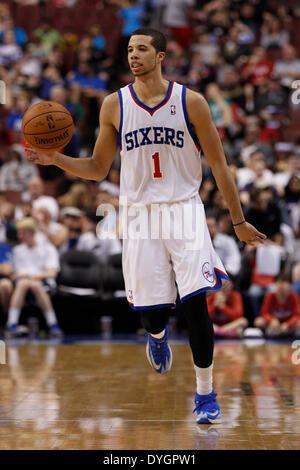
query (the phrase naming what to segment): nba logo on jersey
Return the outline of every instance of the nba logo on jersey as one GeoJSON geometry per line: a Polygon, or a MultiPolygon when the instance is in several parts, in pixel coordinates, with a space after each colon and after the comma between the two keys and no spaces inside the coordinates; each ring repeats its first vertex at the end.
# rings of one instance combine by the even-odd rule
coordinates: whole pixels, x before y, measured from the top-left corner
{"type": "Polygon", "coordinates": [[[176,115],[176,106],[175,105],[171,105],[171,115],[176,115]]]}

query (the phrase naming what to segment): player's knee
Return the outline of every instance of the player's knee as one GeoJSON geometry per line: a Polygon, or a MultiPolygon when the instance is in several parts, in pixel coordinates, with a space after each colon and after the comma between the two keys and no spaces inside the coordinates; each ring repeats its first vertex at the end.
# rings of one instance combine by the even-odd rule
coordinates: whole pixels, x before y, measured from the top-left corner
{"type": "Polygon", "coordinates": [[[168,322],[170,314],[170,308],[160,308],[158,309],[146,309],[140,311],[141,322],[146,331],[153,334],[158,334],[164,330],[168,322]]]}

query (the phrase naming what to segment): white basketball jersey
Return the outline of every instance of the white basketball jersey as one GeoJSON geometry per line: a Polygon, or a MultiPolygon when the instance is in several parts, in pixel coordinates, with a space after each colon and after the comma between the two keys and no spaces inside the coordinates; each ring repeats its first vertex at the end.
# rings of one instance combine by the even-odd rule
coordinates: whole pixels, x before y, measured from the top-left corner
{"type": "Polygon", "coordinates": [[[128,205],[139,203],[144,204],[177,202],[186,200],[197,194],[201,183],[202,174],[200,158],[200,144],[189,122],[186,106],[186,87],[174,82],[170,82],[167,94],[163,101],[153,108],[148,107],[137,98],[132,84],[118,90],[121,112],[119,135],[121,162],[120,196],[126,196],[128,205]]]}

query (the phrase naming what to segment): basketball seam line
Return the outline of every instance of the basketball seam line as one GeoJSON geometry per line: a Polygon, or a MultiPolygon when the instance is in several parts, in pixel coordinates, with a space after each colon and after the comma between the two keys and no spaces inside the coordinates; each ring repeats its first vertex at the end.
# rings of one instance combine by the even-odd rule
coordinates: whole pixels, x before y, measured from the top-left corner
{"type": "MultiPolygon", "coordinates": [[[[54,147],[53,145],[50,147],[40,147],[36,144],[35,143],[33,148],[36,149],[43,151],[52,150],[56,150],[64,148],[68,144],[71,139],[70,140],[65,142],[61,142],[62,146],[58,148],[56,144],[55,145],[54,147]]],[[[34,145],[32,144],[31,144],[32,146],[34,145]]]]}
{"type": "Polygon", "coordinates": [[[73,125],[73,122],[69,124],[69,125],[59,129],[54,129],[51,131],[36,133],[29,133],[23,132],[24,135],[29,136],[36,136],[50,134],[54,132],[58,132],[68,128],[69,127],[73,125]]]}
{"type": "Polygon", "coordinates": [[[24,125],[24,130],[27,125],[28,124],[34,119],[40,116],[51,113],[62,113],[66,114],[72,118],[71,114],[70,113],[65,111],[56,110],[54,111],[49,111],[42,113],[39,114],[33,117],[28,121],[24,125]]]}

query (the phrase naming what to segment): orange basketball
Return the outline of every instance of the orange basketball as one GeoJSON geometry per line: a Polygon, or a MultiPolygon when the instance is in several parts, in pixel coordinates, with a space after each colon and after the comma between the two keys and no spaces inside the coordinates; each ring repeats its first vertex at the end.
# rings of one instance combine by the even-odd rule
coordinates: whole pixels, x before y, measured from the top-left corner
{"type": "Polygon", "coordinates": [[[68,110],[62,105],[56,102],[50,101],[42,101],[30,107],[26,112],[22,121],[22,129],[26,142],[32,147],[38,150],[47,151],[53,151],[61,149],[67,145],[71,138],[74,131],[74,126],[72,117],[68,110]]]}

